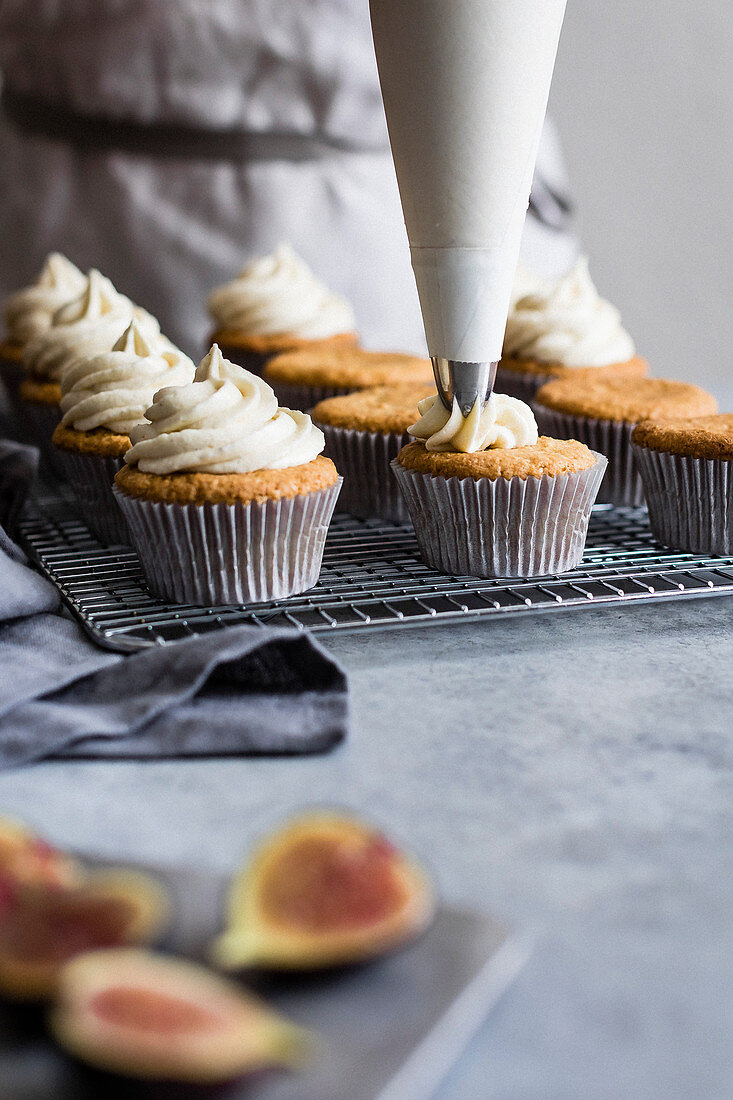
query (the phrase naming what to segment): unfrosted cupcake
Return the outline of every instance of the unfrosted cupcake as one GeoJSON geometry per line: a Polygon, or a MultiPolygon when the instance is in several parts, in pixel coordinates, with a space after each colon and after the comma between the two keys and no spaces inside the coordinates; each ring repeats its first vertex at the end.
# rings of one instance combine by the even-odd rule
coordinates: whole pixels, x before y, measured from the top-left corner
{"type": "Polygon", "coordinates": [[[450,415],[436,395],[420,403],[421,418],[409,431],[417,438],[400,452],[392,467],[406,502],[424,561],[431,567],[453,575],[528,577],[560,573],[577,566],[582,557],[592,508],[606,465],[606,459],[575,440],[539,438],[531,408],[519,400],[495,392],[481,412],[477,406],[465,420],[456,405],[450,415]]]}
{"type": "Polygon", "coordinates": [[[428,360],[397,352],[378,352],[355,348],[339,350],[302,350],[282,354],[271,360],[264,370],[263,377],[274,388],[280,402],[288,407],[308,411],[321,401],[376,386],[416,383],[430,383],[433,378],[432,368],[428,360]]]}
{"type": "Polygon", "coordinates": [[[733,413],[688,418],[647,419],[635,427],[632,436],[632,450],[642,479],[651,528],[657,540],[668,547],[696,554],[733,555],[733,413]]]}
{"type": "Polygon", "coordinates": [[[636,506],[644,503],[643,487],[631,451],[631,436],[635,424],[648,418],[701,416],[717,412],[717,403],[714,397],[697,386],[683,382],[651,378],[602,377],[589,370],[547,383],[539,390],[535,399],[535,409],[541,430],[559,438],[575,438],[607,456],[609,461],[607,473],[598,496],[599,502],[636,506]]]}
{"type": "Polygon", "coordinates": [[[63,472],[73,487],[88,526],[103,542],[129,542],[128,533],[112,491],[113,477],[124,464],[123,459],[131,444],[130,431],[145,420],[145,411],[152,404],[155,393],[163,387],[183,385],[193,380],[195,368],[192,361],[160,335],[151,334],[139,320],[133,320],[111,350],[95,356],[79,358],[68,366],[61,378],[61,408],[63,416],[52,437],[63,472]]]}
{"type": "Polygon", "coordinates": [[[283,351],[320,346],[329,349],[353,346],[359,341],[352,307],[345,298],[329,290],[287,244],[281,244],[273,253],[253,260],[234,279],[213,291],[208,298],[208,308],[216,326],[211,340],[220,346],[225,357],[259,375],[269,359],[283,351]]]}
{"type": "Polygon", "coordinates": [[[146,416],[147,422],[131,431],[132,446],[115,481],[115,491],[151,590],[169,600],[198,604],[226,604],[275,600],[312,588],[318,579],[327,531],[341,483],[333,462],[321,455],[325,439],[306,414],[278,407],[274,393],[263,380],[223,358],[216,344],[198,366],[193,384],[160,390],[146,416]]]}
{"type": "Polygon", "coordinates": [[[590,277],[587,260],[582,257],[570,273],[557,281],[531,281],[526,274],[520,275],[517,292],[513,296],[507,321],[502,358],[497,373],[496,388],[500,391],[530,402],[541,385],[554,378],[570,375],[579,370],[592,368],[599,376],[640,377],[647,373],[648,363],[636,354],[633,340],[622,326],[619,311],[607,301],[601,299],[590,277]]]}
{"type": "Polygon", "coordinates": [[[317,404],[311,414],[314,422],[323,431],[326,443],[324,453],[334,461],[344,480],[338,508],[356,515],[380,517],[403,523],[409,521],[409,514],[390,467],[392,461],[410,440],[407,430],[417,418],[419,401],[429,396],[435,389],[430,383],[412,383],[377,387],[327,399],[317,404]]]}
{"type": "Polygon", "coordinates": [[[22,359],[25,346],[31,341],[43,334],[51,325],[53,314],[61,307],[79,295],[85,286],[86,278],[76,266],[59,253],[49,253],[36,282],[12,294],[5,302],[6,337],[0,344],[0,371],[10,397],[14,404],[17,400],[19,387],[25,375],[22,359]]]}

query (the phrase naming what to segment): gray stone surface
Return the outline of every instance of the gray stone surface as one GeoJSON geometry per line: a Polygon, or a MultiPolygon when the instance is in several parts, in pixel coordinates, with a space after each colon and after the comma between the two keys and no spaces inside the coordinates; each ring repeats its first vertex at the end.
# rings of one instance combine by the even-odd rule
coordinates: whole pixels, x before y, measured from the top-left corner
{"type": "Polygon", "coordinates": [[[537,948],[528,966],[442,1090],[441,1100],[583,1100],[625,1097],[714,1100],[733,1095],[731,1059],[733,1008],[733,827],[732,738],[733,600],[718,598],[654,606],[586,611],[501,622],[328,639],[352,678],[354,721],[350,743],[327,757],[168,763],[52,763],[0,775],[0,810],[28,818],[54,838],[95,855],[229,869],[254,837],[296,807],[319,801],[349,806],[379,821],[428,860],[448,901],[494,909],[537,933],[537,948]]]}

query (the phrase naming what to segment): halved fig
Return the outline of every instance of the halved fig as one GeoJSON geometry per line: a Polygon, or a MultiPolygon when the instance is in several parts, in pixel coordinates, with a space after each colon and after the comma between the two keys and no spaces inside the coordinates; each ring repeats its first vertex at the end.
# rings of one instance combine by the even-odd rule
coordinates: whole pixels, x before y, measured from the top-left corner
{"type": "Polygon", "coordinates": [[[50,885],[68,885],[80,881],[83,875],[80,867],[70,856],[56,848],[18,822],[0,817],[0,914],[11,899],[15,885],[25,883],[36,883],[50,885]]]}
{"type": "Polygon", "coordinates": [[[335,813],[319,812],[297,819],[264,841],[249,865],[234,880],[228,907],[228,928],[212,945],[212,957],[225,970],[249,967],[280,970],[306,970],[354,963],[373,958],[419,934],[430,922],[434,912],[434,895],[426,873],[379,832],[356,819],[335,813]]]}
{"type": "Polygon", "coordinates": [[[148,943],[157,935],[168,914],[167,896],[157,882],[149,876],[133,872],[116,871],[97,874],[80,884],[66,887],[27,883],[18,886],[0,916],[0,993],[21,1000],[40,1000],[53,994],[60,969],[70,959],[86,951],[119,945],[148,943]]]}
{"type": "Polygon", "coordinates": [[[60,972],[58,997],[51,1016],[52,1032],[59,1043],[75,1056],[96,1068],[132,1077],[197,1084],[217,1084],[251,1072],[271,1067],[297,1065],[309,1044],[308,1033],[276,1015],[255,998],[219,976],[199,966],[168,957],[130,948],[89,953],[71,962],[60,972]]]}

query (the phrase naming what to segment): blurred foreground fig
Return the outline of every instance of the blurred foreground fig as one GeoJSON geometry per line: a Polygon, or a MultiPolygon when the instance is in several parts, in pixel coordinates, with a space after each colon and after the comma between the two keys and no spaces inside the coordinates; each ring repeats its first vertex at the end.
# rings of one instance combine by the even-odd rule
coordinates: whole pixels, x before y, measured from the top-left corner
{"type": "Polygon", "coordinates": [[[200,1084],[226,1082],[251,1071],[296,1064],[309,1042],[308,1033],[288,1023],[227,980],[196,965],[132,948],[93,952],[68,963],[59,976],[58,998],[51,1016],[51,1029],[57,1041],[73,1055],[96,1068],[132,1077],[200,1084]]]}
{"type": "Polygon", "coordinates": [[[249,967],[279,970],[306,970],[354,963],[373,958],[414,937],[430,923],[434,912],[433,890],[425,872],[374,829],[346,815],[322,812],[301,817],[265,840],[250,863],[234,881],[228,905],[228,928],[213,944],[212,955],[217,964],[228,970],[249,967]]]}
{"type": "Polygon", "coordinates": [[[15,886],[22,883],[34,883],[50,885],[70,885],[81,880],[83,873],[80,867],[70,856],[55,848],[19,823],[5,818],[0,818],[0,914],[10,900],[15,886]]]}
{"type": "Polygon", "coordinates": [[[115,871],[90,876],[78,885],[63,886],[32,883],[16,884],[6,892],[5,904],[0,911],[0,994],[20,1000],[40,1000],[54,994],[59,970],[67,961],[84,952],[104,947],[151,942],[158,934],[168,914],[167,896],[156,881],[149,876],[133,872],[115,871]]]}

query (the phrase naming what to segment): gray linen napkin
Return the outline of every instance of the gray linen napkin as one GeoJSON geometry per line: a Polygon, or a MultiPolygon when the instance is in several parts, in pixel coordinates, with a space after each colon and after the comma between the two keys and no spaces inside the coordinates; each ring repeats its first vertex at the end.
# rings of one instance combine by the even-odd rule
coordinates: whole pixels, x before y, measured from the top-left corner
{"type": "MultiPolygon", "coordinates": [[[[294,631],[246,626],[233,627],[127,656],[101,650],[89,640],[75,623],[59,616],[59,597],[54,587],[29,567],[22,552],[0,526],[0,768],[49,757],[160,757],[319,752],[331,748],[345,737],[347,722],[347,682],[339,666],[312,638],[294,631]]],[[[0,441],[0,518],[17,508],[18,478],[30,449],[0,441]]]]}

